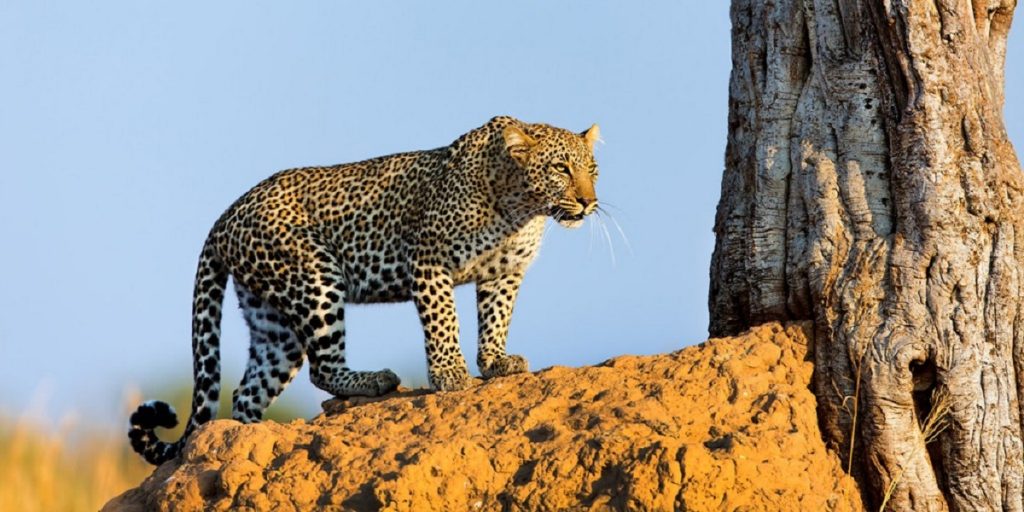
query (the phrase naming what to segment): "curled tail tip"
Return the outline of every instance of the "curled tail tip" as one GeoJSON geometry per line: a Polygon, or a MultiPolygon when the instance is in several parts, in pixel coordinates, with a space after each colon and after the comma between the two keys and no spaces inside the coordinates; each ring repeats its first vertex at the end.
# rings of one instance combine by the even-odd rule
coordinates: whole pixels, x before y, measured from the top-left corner
{"type": "Polygon", "coordinates": [[[143,403],[138,408],[130,417],[130,423],[134,429],[152,430],[158,427],[168,428],[172,428],[176,426],[178,422],[176,413],[173,407],[166,403],[161,401],[152,400],[143,403]]]}
{"type": "Polygon", "coordinates": [[[159,401],[149,401],[140,405],[130,418],[131,429],[128,434],[132,448],[151,464],[158,465],[175,457],[180,450],[180,443],[168,443],[159,440],[153,430],[158,427],[171,428],[177,425],[177,416],[173,408],[169,404],[159,401]]]}

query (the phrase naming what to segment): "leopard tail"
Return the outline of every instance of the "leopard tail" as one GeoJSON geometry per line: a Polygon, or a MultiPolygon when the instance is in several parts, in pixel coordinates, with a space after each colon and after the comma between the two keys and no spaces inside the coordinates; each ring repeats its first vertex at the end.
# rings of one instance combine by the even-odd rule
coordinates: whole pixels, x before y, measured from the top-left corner
{"type": "Polygon", "coordinates": [[[173,407],[163,401],[146,401],[130,416],[130,429],[128,434],[132,448],[151,464],[158,465],[179,455],[187,439],[197,427],[217,416],[220,393],[220,324],[222,312],[221,307],[229,274],[212,246],[212,241],[208,239],[199,260],[194,289],[192,335],[194,385],[191,413],[182,437],[174,442],[161,441],[156,435],[155,427],[172,428],[177,425],[177,416],[173,407]]]}

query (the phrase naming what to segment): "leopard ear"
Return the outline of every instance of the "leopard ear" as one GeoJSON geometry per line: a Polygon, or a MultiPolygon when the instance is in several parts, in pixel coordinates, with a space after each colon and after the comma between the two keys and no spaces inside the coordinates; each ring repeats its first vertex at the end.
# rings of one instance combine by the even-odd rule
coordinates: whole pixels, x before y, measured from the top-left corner
{"type": "Polygon", "coordinates": [[[584,139],[589,147],[593,149],[595,144],[600,140],[600,130],[598,124],[593,124],[589,129],[584,132],[580,134],[584,139]]]}
{"type": "Polygon", "coordinates": [[[528,157],[528,150],[537,142],[516,125],[509,125],[503,129],[503,137],[506,149],[512,158],[522,165],[524,165],[528,157]]]}

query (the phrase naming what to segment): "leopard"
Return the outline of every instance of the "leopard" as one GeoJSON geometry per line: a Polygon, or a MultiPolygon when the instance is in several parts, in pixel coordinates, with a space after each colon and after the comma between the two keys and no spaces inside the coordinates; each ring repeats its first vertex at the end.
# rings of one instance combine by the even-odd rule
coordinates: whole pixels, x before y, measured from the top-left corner
{"type": "Polygon", "coordinates": [[[509,116],[497,116],[441,148],[394,154],[341,165],[287,169],[270,176],[240,197],[214,222],[201,251],[195,278],[192,312],[193,392],[191,410],[183,435],[176,441],[161,441],[154,430],[177,426],[177,413],[167,402],[151,400],[140,405],[130,417],[129,443],[144,459],[155,466],[178,456],[194,430],[217,417],[220,394],[220,322],[227,283],[230,276],[250,335],[247,363],[240,383],[232,396],[232,418],[246,424],[260,421],[266,408],[280,395],[308,358],[311,384],[337,397],[384,395],[395,390],[401,381],[392,370],[362,371],[350,369],[346,360],[345,305],[413,301],[422,325],[429,386],[440,393],[466,389],[478,382],[470,374],[460,346],[454,296],[455,286],[475,283],[478,320],[478,371],[485,380],[529,371],[527,359],[505,351],[512,312],[525,272],[537,256],[548,218],[567,228],[577,228],[599,208],[595,188],[599,172],[593,153],[601,131],[596,124],[579,133],[542,123],[528,123],[509,116]]]}

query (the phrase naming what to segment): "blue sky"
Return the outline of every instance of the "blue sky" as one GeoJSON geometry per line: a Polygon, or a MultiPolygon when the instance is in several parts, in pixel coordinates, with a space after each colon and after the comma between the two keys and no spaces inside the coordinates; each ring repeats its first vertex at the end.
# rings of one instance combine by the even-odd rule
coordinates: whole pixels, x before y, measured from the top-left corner
{"type": "MultiPolygon", "coordinates": [[[[614,260],[603,233],[551,227],[519,298],[509,340],[510,351],[525,355],[534,367],[593,364],[622,353],[648,354],[670,351],[705,338],[707,279],[726,134],[727,85],[730,62],[727,2],[557,2],[334,2],[304,3],[238,2],[195,3],[5,1],[0,9],[0,215],[0,267],[6,271],[0,293],[0,411],[17,413],[35,405],[53,420],[75,410],[96,422],[117,421],[124,389],[190,379],[190,307],[195,260],[213,220],[240,194],[269,174],[287,167],[346,162],[399,151],[439,147],[498,113],[580,130],[597,121],[606,142],[596,153],[602,172],[598,193],[622,226],[630,244],[611,226],[614,260]]],[[[413,305],[354,306],[347,316],[350,362],[357,370],[390,367],[412,382],[426,379],[422,339],[413,305]]],[[[1009,42],[1007,121],[1014,140],[1024,140],[1024,45],[1018,29],[1009,42]]],[[[241,375],[248,336],[231,296],[224,322],[224,365],[229,375],[241,375]]],[[[465,355],[475,360],[475,308],[471,286],[457,291],[465,355]]],[[[326,397],[303,373],[284,394],[310,405],[326,397]]]]}

